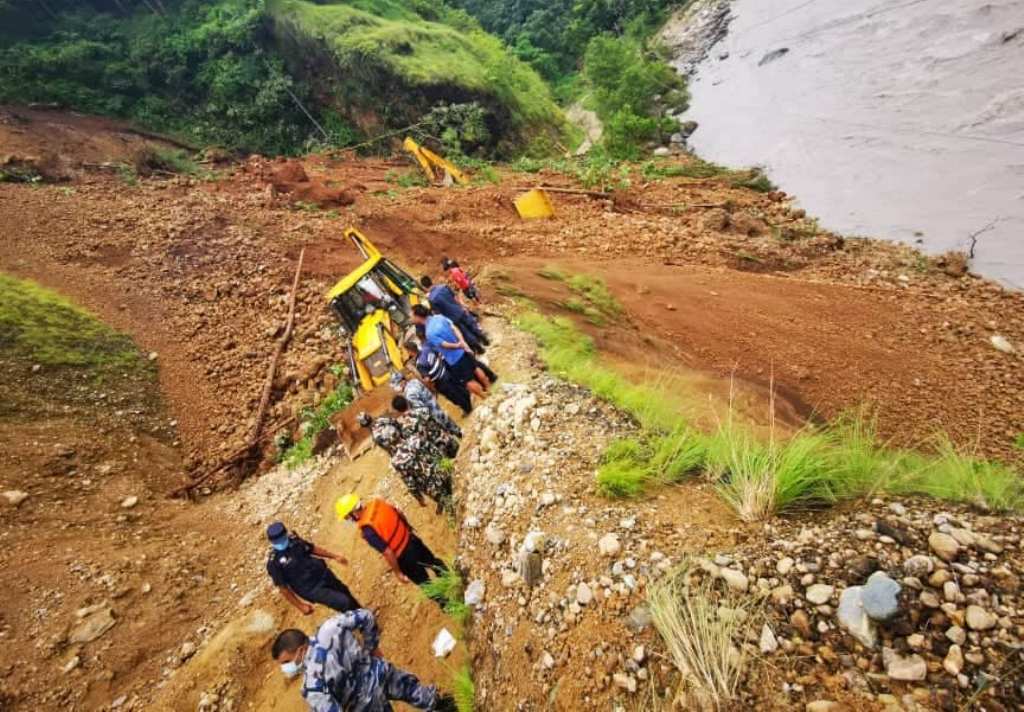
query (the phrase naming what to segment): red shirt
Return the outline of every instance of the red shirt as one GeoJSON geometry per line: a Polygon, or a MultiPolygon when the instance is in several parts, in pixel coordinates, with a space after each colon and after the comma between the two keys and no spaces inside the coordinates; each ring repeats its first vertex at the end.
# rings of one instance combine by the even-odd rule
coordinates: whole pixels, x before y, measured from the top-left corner
{"type": "Polygon", "coordinates": [[[471,284],[469,279],[465,272],[460,267],[453,267],[449,269],[449,274],[452,280],[460,290],[464,291],[470,288],[471,284]]]}

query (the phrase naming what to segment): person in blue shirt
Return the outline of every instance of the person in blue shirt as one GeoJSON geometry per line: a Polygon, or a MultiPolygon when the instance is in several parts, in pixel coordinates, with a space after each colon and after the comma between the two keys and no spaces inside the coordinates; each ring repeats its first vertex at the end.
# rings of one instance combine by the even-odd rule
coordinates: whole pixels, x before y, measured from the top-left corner
{"type": "Polygon", "coordinates": [[[410,340],[405,343],[405,348],[411,359],[415,360],[416,369],[422,379],[431,387],[461,409],[464,415],[468,415],[472,410],[471,396],[465,385],[456,381],[448,370],[444,359],[425,343],[421,346],[415,340],[410,340]]]}
{"type": "Polygon", "coordinates": [[[484,353],[484,347],[490,344],[489,339],[480,327],[479,323],[472,313],[463,306],[453,290],[445,284],[434,284],[430,276],[422,276],[420,282],[422,286],[427,292],[428,300],[433,311],[448,318],[459,328],[471,350],[478,354],[484,353]]]}
{"type": "Polygon", "coordinates": [[[448,318],[439,314],[431,314],[424,305],[416,305],[413,309],[413,322],[424,327],[424,336],[426,344],[437,352],[444,360],[447,368],[457,382],[464,384],[469,391],[481,397],[489,390],[491,381],[478,362],[457,326],[448,318]]]}

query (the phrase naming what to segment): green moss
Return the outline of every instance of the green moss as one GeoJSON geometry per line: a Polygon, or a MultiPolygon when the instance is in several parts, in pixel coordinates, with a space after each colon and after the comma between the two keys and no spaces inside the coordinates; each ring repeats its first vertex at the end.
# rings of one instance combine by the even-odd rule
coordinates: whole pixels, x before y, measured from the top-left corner
{"type": "Polygon", "coordinates": [[[33,283],[0,274],[0,352],[3,356],[39,365],[43,367],[93,369],[114,371],[138,369],[145,363],[131,339],[100,322],[96,317],[60,296],[33,283]]]}

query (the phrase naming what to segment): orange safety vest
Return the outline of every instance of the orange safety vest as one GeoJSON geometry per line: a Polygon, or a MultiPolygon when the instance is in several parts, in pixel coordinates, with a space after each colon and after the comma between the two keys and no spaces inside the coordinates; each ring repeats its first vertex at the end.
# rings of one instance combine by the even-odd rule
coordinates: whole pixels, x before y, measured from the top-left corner
{"type": "Polygon", "coordinates": [[[394,507],[383,500],[376,499],[369,502],[364,508],[357,522],[360,528],[368,526],[384,541],[396,557],[401,556],[409,542],[411,535],[411,530],[401,513],[394,507]]]}

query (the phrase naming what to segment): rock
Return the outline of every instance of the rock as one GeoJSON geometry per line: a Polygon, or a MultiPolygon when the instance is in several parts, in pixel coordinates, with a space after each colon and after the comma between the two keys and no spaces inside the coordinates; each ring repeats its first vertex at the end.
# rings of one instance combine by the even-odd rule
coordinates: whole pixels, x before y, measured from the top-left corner
{"type": "Polygon", "coordinates": [[[480,521],[478,517],[474,515],[469,515],[463,519],[462,526],[466,529],[477,529],[480,525],[480,521]]]}
{"type": "Polygon", "coordinates": [[[924,555],[916,555],[907,559],[903,564],[904,572],[909,576],[919,578],[923,578],[932,573],[934,569],[934,563],[931,557],[924,555]]]}
{"type": "Polygon", "coordinates": [[[521,552],[518,562],[518,573],[528,587],[532,588],[541,580],[543,573],[543,560],[540,554],[536,552],[521,552]]]}
{"type": "Polygon", "coordinates": [[[617,535],[613,533],[608,533],[599,540],[598,545],[600,553],[604,556],[611,557],[617,555],[622,548],[617,535]]]}
{"type": "Polygon", "coordinates": [[[773,653],[778,649],[779,645],[778,641],[770,626],[766,622],[762,627],[759,644],[759,647],[762,653],[767,654],[773,653]]]}
{"type": "Polygon", "coordinates": [[[991,345],[999,351],[1004,353],[1011,354],[1015,353],[1015,348],[1007,338],[1001,335],[992,335],[990,338],[991,345]]]}
{"type": "Polygon", "coordinates": [[[62,672],[66,674],[79,667],[81,662],[81,658],[77,655],[75,655],[64,664],[61,668],[62,672]]]}
{"type": "Polygon", "coordinates": [[[925,661],[920,655],[914,654],[904,657],[889,647],[883,649],[883,661],[887,675],[890,679],[904,681],[916,681],[925,680],[927,673],[927,665],[925,661]]]}
{"type": "Polygon", "coordinates": [[[582,606],[589,605],[593,599],[593,594],[589,584],[582,582],[577,586],[576,595],[576,601],[582,606]]]}
{"type": "Polygon", "coordinates": [[[670,142],[673,144],[681,144],[685,143],[685,138],[681,132],[675,132],[670,137],[670,142]]]}
{"type": "Polygon", "coordinates": [[[876,641],[876,633],[874,625],[864,608],[863,601],[863,586],[853,586],[844,590],[840,596],[837,616],[840,626],[867,648],[872,648],[876,641]]]}
{"type": "Polygon", "coordinates": [[[130,509],[134,507],[138,504],[139,500],[138,496],[128,496],[122,500],[120,504],[121,508],[126,509],[130,509]]]}
{"type": "Polygon", "coordinates": [[[960,548],[959,544],[952,536],[939,532],[933,532],[928,539],[928,543],[931,550],[940,558],[948,562],[952,561],[956,558],[960,548]]]}
{"type": "Polygon", "coordinates": [[[522,549],[527,552],[538,552],[543,549],[545,541],[545,536],[543,532],[539,531],[530,531],[524,538],[522,546],[522,549]]]}
{"type": "Polygon", "coordinates": [[[632,660],[638,664],[642,664],[646,658],[646,650],[643,645],[639,645],[634,647],[632,654],[632,660]]]}
{"type": "Polygon", "coordinates": [[[93,610],[81,618],[81,621],[69,632],[68,641],[73,644],[80,644],[94,641],[111,629],[117,623],[110,606],[101,606],[98,610],[93,610]]]}
{"type": "Polygon", "coordinates": [[[788,584],[784,584],[772,590],[770,595],[774,604],[781,606],[786,604],[793,598],[794,592],[792,587],[788,584]]]}
{"type": "Polygon", "coordinates": [[[803,639],[810,639],[812,632],[809,618],[806,612],[799,608],[790,616],[789,621],[792,626],[800,635],[803,639]]]}
{"type": "Polygon", "coordinates": [[[919,600],[922,605],[927,608],[938,608],[941,603],[940,599],[935,592],[928,590],[921,592],[919,600]]]}
{"type": "Polygon", "coordinates": [[[996,616],[980,606],[976,605],[967,606],[965,618],[967,625],[971,630],[982,631],[991,629],[996,626],[997,620],[996,616]]]}
{"type": "Polygon", "coordinates": [[[632,675],[628,675],[624,673],[615,673],[613,676],[613,682],[618,687],[626,690],[631,693],[635,692],[637,688],[637,681],[632,675]]]}
{"type": "Polygon", "coordinates": [[[484,535],[486,540],[493,545],[497,546],[502,544],[506,538],[505,532],[499,527],[492,522],[485,528],[484,535]]]}
{"type": "Polygon", "coordinates": [[[952,536],[961,546],[970,547],[974,546],[976,542],[976,535],[969,530],[961,528],[954,528],[949,529],[948,534],[952,536]]]}
{"type": "Polygon", "coordinates": [[[776,567],[776,571],[781,575],[787,575],[792,569],[795,563],[794,559],[790,557],[784,557],[777,562],[776,567]]]}
{"type": "Polygon", "coordinates": [[[844,709],[843,706],[836,702],[829,700],[817,700],[806,704],[805,708],[805,712],[840,712],[844,709]]]}
{"type": "Polygon", "coordinates": [[[827,603],[833,594],[834,588],[829,585],[819,583],[813,585],[807,589],[805,596],[809,602],[815,605],[821,605],[827,603]]]}
{"type": "Polygon", "coordinates": [[[739,592],[747,592],[749,585],[749,580],[743,573],[734,569],[722,568],[719,574],[729,588],[739,592]]]}
{"type": "Polygon", "coordinates": [[[861,595],[863,608],[869,617],[876,621],[885,621],[895,616],[899,609],[899,597],[901,590],[901,586],[884,572],[879,571],[871,575],[864,586],[861,595]]]}
{"type": "Polygon", "coordinates": [[[652,622],[652,618],[649,608],[644,604],[639,604],[631,610],[627,617],[626,624],[629,628],[635,632],[641,632],[650,626],[652,622]]]}
{"type": "Polygon", "coordinates": [[[183,662],[191,658],[196,653],[197,647],[192,641],[185,641],[179,650],[178,655],[179,660],[183,662]]]}
{"type": "Polygon", "coordinates": [[[964,662],[964,658],[960,644],[951,645],[943,662],[943,668],[951,675],[955,676],[959,675],[963,668],[964,662]]]}
{"type": "Polygon", "coordinates": [[[485,593],[485,584],[483,580],[477,579],[471,582],[466,588],[464,594],[464,601],[467,605],[474,606],[480,605],[483,601],[485,593]]]}
{"type": "Polygon", "coordinates": [[[18,490],[8,490],[1,493],[9,505],[16,507],[20,506],[30,495],[26,492],[18,490]]]}
{"type": "Polygon", "coordinates": [[[544,669],[551,669],[555,666],[555,661],[552,655],[545,650],[541,657],[541,663],[544,669]]]}
{"type": "Polygon", "coordinates": [[[963,645],[966,641],[966,631],[961,626],[955,625],[947,629],[944,636],[953,643],[959,645],[963,645]]]}
{"type": "Polygon", "coordinates": [[[671,149],[667,147],[662,146],[657,148],[653,151],[653,155],[657,157],[667,157],[671,155],[671,149]]]}
{"type": "Polygon", "coordinates": [[[906,639],[907,643],[910,648],[916,650],[920,650],[925,647],[926,639],[924,635],[917,633],[909,635],[906,639]]]}

